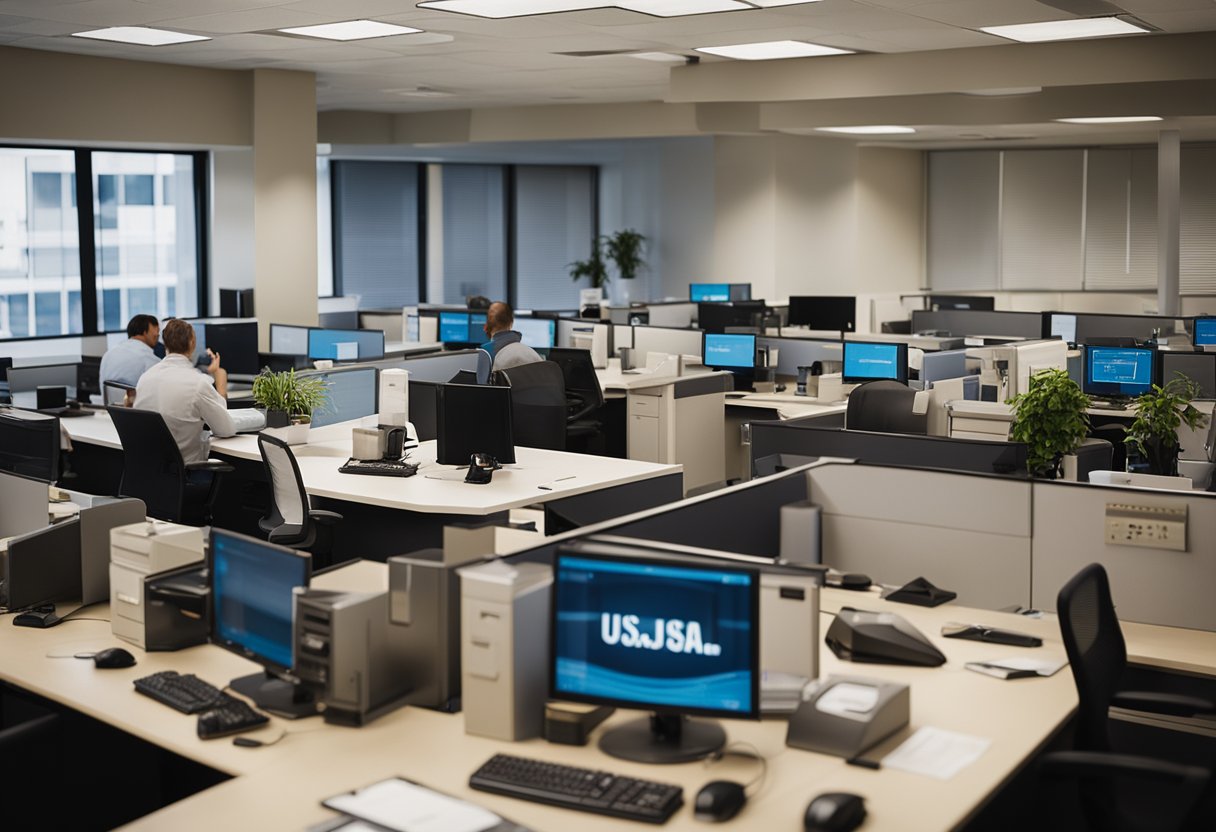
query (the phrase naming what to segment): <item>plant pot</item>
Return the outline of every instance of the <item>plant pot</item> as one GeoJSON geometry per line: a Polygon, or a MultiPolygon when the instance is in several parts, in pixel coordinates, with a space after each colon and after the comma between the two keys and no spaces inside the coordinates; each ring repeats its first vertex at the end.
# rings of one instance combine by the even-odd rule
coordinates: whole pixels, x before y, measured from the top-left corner
{"type": "Polygon", "coordinates": [[[266,424],[267,428],[283,428],[287,427],[291,424],[291,420],[287,411],[283,410],[266,410],[266,424]]]}
{"type": "Polygon", "coordinates": [[[298,445],[307,444],[311,425],[307,422],[302,423],[294,422],[284,426],[270,427],[268,413],[268,426],[263,432],[279,439],[290,445],[298,445]]]}
{"type": "Polygon", "coordinates": [[[1178,476],[1178,460],[1180,447],[1176,444],[1169,445],[1159,439],[1155,438],[1144,443],[1144,457],[1148,464],[1148,473],[1163,476],[1178,476]]]}

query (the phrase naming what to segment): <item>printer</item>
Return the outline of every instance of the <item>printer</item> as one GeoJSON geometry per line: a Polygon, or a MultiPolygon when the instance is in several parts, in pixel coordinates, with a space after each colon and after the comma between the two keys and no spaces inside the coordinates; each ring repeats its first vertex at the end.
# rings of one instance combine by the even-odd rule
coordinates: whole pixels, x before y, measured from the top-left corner
{"type": "Polygon", "coordinates": [[[147,626],[146,578],[153,575],[204,561],[204,543],[202,529],[155,520],[149,521],[114,527],[110,534],[110,595],[112,632],[116,637],[132,643],[143,649],[148,649],[147,626]]]}

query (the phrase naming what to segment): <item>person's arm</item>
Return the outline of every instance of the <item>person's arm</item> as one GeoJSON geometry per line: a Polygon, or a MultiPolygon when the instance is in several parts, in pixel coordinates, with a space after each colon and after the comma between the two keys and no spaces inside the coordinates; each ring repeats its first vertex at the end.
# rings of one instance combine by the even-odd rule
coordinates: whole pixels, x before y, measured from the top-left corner
{"type": "Polygon", "coordinates": [[[208,349],[208,355],[212,358],[206,372],[213,377],[216,391],[223,399],[227,400],[227,371],[220,366],[220,355],[208,349]]]}
{"type": "Polygon", "coordinates": [[[227,410],[226,402],[227,390],[227,373],[220,365],[220,354],[207,350],[212,359],[206,373],[213,376],[215,383],[214,389],[209,383],[201,385],[199,408],[201,416],[210,428],[213,435],[219,437],[228,437],[236,435],[236,428],[227,410]]]}

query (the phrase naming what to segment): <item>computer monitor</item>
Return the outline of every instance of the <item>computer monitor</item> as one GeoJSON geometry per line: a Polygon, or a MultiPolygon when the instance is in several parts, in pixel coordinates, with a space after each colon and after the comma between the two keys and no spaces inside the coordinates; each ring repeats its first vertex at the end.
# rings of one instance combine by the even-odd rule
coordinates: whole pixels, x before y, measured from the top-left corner
{"type": "Polygon", "coordinates": [[[219,289],[220,316],[228,318],[254,318],[254,289],[219,289]]]}
{"type": "Polygon", "coordinates": [[[490,454],[500,463],[515,463],[510,388],[486,385],[444,384],[439,386],[436,394],[437,434],[437,462],[441,465],[468,466],[473,453],[490,454]]]}
{"type": "Polygon", "coordinates": [[[995,298],[991,296],[942,295],[929,295],[927,299],[929,309],[934,311],[943,310],[968,310],[995,311],[995,298]]]}
{"type": "Polygon", "coordinates": [[[440,312],[438,329],[439,333],[439,340],[444,343],[467,343],[469,339],[470,316],[468,312],[440,312]]]}
{"type": "MultiPolygon", "coordinates": [[[[59,364],[35,366],[16,366],[9,368],[7,374],[10,394],[33,393],[40,387],[53,386],[68,387],[68,397],[76,398],[79,371],[76,363],[59,364]]],[[[29,398],[29,406],[34,407],[32,396],[29,398]]]]}
{"type": "Polygon", "coordinates": [[[327,399],[325,405],[313,412],[311,424],[314,428],[361,418],[378,413],[378,370],[374,367],[359,367],[323,372],[316,375],[327,384],[327,399]]]}
{"type": "Polygon", "coordinates": [[[842,345],[843,363],[842,382],[852,384],[881,379],[887,379],[906,384],[908,380],[908,358],[907,345],[903,343],[885,343],[854,341],[845,340],[842,345]]]}
{"type": "Polygon", "coordinates": [[[260,371],[258,356],[258,332],[256,320],[226,323],[206,323],[204,327],[206,342],[206,348],[220,355],[222,365],[230,374],[255,375],[260,371]]]}
{"type": "Polygon", "coordinates": [[[270,327],[270,352],[277,355],[308,356],[310,327],[272,323],[270,327]]]}
{"type": "Polygon", "coordinates": [[[714,722],[685,719],[686,714],[750,719],[759,717],[759,576],[756,570],[709,562],[698,563],[647,557],[612,557],[559,550],[554,562],[551,608],[550,695],[556,699],[652,710],[654,715],[612,728],[601,737],[600,749],[614,757],[650,763],[684,762],[708,756],[725,745],[725,732],[714,722]]]}
{"type": "Polygon", "coordinates": [[[726,302],[730,300],[730,284],[712,283],[691,283],[689,297],[691,302],[726,302]]]}
{"type": "Polygon", "coordinates": [[[410,378],[409,384],[408,410],[408,420],[414,427],[419,442],[437,439],[437,393],[441,383],[410,378]]]}
{"type": "Polygon", "coordinates": [[[745,327],[760,328],[765,310],[762,305],[725,303],[700,303],[698,307],[697,327],[705,331],[720,333],[730,328],[741,328],[745,327]]]}
{"type": "Polygon", "coordinates": [[[487,320],[487,315],[483,312],[470,312],[469,332],[468,341],[474,343],[484,343],[489,339],[485,332],[485,327],[487,320]]]}
{"type": "Polygon", "coordinates": [[[295,587],[309,587],[311,572],[310,554],[213,527],[210,534],[209,567],[212,584],[211,601],[212,605],[211,642],[262,665],[266,671],[232,680],[229,687],[253,700],[260,708],[279,714],[294,717],[316,713],[316,703],[288,675],[293,666],[294,651],[293,620],[295,587]]]}
{"type": "Polygon", "coordinates": [[[5,471],[48,483],[54,483],[59,477],[60,437],[60,426],[58,417],[17,409],[0,410],[0,471],[5,471]]]}
{"type": "Polygon", "coordinates": [[[791,296],[789,300],[788,313],[788,325],[793,326],[805,326],[813,330],[841,332],[855,332],[856,304],[856,296],[791,296]]]}
{"type": "Polygon", "coordinates": [[[1083,390],[1086,394],[1108,397],[1134,397],[1149,391],[1156,380],[1154,371],[1155,351],[1150,348],[1112,347],[1088,345],[1085,349],[1085,371],[1083,381],[1083,390]]]}
{"type": "Polygon", "coordinates": [[[549,349],[555,347],[556,327],[556,320],[541,318],[516,318],[513,328],[521,334],[523,343],[536,350],[549,349]]]}
{"type": "Polygon", "coordinates": [[[1216,317],[1197,317],[1194,322],[1193,344],[1198,347],[1207,346],[1216,346],[1216,317]]]}
{"type": "Polygon", "coordinates": [[[727,334],[706,332],[703,336],[703,362],[705,366],[717,370],[753,370],[756,365],[756,336],[752,334],[727,334]]]}
{"type": "Polygon", "coordinates": [[[420,341],[420,331],[419,316],[415,314],[406,315],[405,336],[406,341],[412,343],[416,343],[420,341]]]}
{"type": "Polygon", "coordinates": [[[1045,327],[1044,338],[1058,338],[1069,344],[1077,344],[1077,315],[1065,313],[1047,313],[1047,326],[1045,327]]]}
{"type": "Polygon", "coordinates": [[[335,329],[310,329],[308,336],[308,359],[313,360],[361,361],[382,359],[385,352],[385,338],[383,330],[335,329]]]}

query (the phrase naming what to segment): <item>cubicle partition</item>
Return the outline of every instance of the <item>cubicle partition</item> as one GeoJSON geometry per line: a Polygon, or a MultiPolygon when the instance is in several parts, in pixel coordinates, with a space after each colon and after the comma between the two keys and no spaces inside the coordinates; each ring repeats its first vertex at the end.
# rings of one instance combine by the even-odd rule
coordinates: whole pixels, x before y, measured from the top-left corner
{"type": "Polygon", "coordinates": [[[1161,371],[1160,375],[1162,384],[1168,383],[1180,374],[1194,382],[1199,388],[1198,399],[1216,399],[1216,352],[1193,353],[1168,351],[1160,351],[1158,355],[1161,363],[1161,371]]]}
{"type": "Polygon", "coordinates": [[[672,303],[651,303],[647,305],[650,326],[678,328],[690,328],[697,311],[697,304],[689,302],[674,302],[672,303]]]}
{"type": "Polygon", "coordinates": [[[359,312],[359,329],[384,331],[385,340],[389,342],[401,342],[405,341],[404,315],[401,309],[386,309],[382,310],[363,310],[359,312]]]}
{"type": "Polygon", "coordinates": [[[1036,312],[1022,312],[967,310],[917,310],[912,312],[911,325],[913,333],[931,331],[944,332],[960,336],[986,336],[1021,339],[1039,339],[1043,333],[1043,314],[1036,312]]]}
{"type": "Polygon", "coordinates": [[[634,326],[633,331],[633,349],[639,353],[662,353],[701,356],[702,350],[702,330],[679,329],[650,326],[634,326]]]}
{"type": "Polygon", "coordinates": [[[842,362],[842,348],[840,340],[816,340],[812,339],[771,337],[765,336],[757,339],[758,348],[777,351],[777,375],[795,377],[800,366],[810,367],[817,362],[821,364],[826,361],[842,362]]]}
{"type": "Polygon", "coordinates": [[[1117,315],[1098,313],[1051,312],[1043,314],[1043,326],[1042,337],[1057,336],[1068,342],[1086,344],[1096,339],[1110,339],[1133,338],[1139,342],[1149,341],[1156,334],[1163,338],[1186,337],[1186,319],[1166,316],[1142,315],[1117,315]]]}

